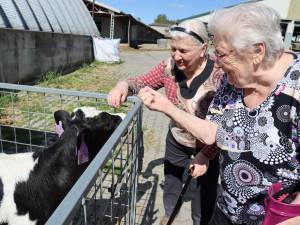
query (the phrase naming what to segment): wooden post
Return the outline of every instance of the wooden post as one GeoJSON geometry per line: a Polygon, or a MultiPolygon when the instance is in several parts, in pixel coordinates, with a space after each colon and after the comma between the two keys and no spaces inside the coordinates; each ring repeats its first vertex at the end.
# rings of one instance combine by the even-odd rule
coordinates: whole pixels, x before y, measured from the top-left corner
{"type": "Polygon", "coordinates": [[[93,0],[92,7],[92,17],[94,20],[94,10],[95,4],[95,0],[93,0]]]}
{"type": "Polygon", "coordinates": [[[131,20],[129,15],[128,28],[128,45],[130,48],[130,32],[131,20]]]}

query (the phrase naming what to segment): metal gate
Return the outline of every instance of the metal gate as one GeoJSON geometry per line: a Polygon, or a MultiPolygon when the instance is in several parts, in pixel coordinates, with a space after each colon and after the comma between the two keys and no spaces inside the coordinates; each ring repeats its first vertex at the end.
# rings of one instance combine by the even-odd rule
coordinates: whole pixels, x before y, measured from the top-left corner
{"type": "MultiPolygon", "coordinates": [[[[77,182],[46,223],[48,225],[73,224],[135,224],[137,187],[138,177],[143,155],[143,135],[141,127],[142,121],[142,102],[135,96],[128,98],[124,105],[127,115],[77,182]]],[[[56,110],[63,109],[70,112],[75,108],[83,106],[91,106],[104,111],[111,111],[106,100],[108,94],[75,91],[19,85],[0,83],[0,152],[11,154],[39,150],[47,147],[57,139],[53,114],[56,110]]]]}

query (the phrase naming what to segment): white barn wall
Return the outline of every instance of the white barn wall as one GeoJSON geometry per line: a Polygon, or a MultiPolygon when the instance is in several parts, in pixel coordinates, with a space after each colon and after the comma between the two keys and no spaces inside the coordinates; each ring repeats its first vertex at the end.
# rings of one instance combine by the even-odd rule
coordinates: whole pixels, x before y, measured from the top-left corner
{"type": "Polygon", "coordinates": [[[269,6],[275,9],[280,15],[282,19],[286,19],[288,15],[289,8],[291,0],[264,0],[260,2],[263,4],[269,6]]]}
{"type": "MultiPolygon", "coordinates": [[[[263,0],[258,2],[261,3],[265,5],[269,6],[275,9],[280,15],[282,19],[286,19],[288,17],[288,13],[291,0],[263,0]]],[[[200,20],[204,22],[208,23],[210,18],[210,12],[209,14],[199,17],[200,20]]]]}

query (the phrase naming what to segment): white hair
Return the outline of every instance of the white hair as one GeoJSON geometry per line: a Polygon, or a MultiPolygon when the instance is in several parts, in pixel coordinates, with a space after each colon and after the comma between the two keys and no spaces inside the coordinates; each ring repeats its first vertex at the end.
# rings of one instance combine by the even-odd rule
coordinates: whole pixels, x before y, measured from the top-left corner
{"type": "MultiPolygon", "coordinates": [[[[182,27],[190,30],[197,34],[203,39],[204,43],[207,43],[207,48],[205,54],[209,53],[208,52],[209,44],[209,38],[207,33],[206,28],[204,24],[200,19],[196,18],[195,19],[191,19],[185,20],[178,25],[178,27],[182,27]]],[[[172,38],[179,38],[184,39],[188,37],[190,37],[192,41],[192,42],[197,48],[201,49],[203,48],[203,44],[196,38],[186,33],[179,31],[172,31],[171,30],[170,35],[172,38]]]]}
{"type": "Polygon", "coordinates": [[[223,37],[233,45],[239,54],[246,54],[256,49],[255,44],[261,43],[265,43],[265,55],[262,63],[265,65],[273,65],[284,52],[284,45],[281,32],[280,23],[280,16],[278,12],[272,8],[260,3],[243,3],[230,8],[218,9],[212,13],[208,26],[209,32],[215,36],[223,37]]]}

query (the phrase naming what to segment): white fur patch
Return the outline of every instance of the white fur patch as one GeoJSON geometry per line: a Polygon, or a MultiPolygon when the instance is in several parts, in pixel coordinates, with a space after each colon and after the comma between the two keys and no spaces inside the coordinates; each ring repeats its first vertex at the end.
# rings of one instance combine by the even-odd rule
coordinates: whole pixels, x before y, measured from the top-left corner
{"type": "Polygon", "coordinates": [[[36,223],[35,221],[31,221],[28,214],[21,216],[16,216],[17,212],[16,205],[14,201],[14,192],[16,183],[21,182],[28,180],[30,172],[32,171],[38,160],[34,161],[32,157],[33,153],[23,153],[10,155],[8,154],[0,153],[0,177],[2,181],[3,185],[3,191],[4,195],[0,205],[0,223],[7,221],[11,224],[16,225],[35,225],[36,223]]]}
{"type": "MultiPolygon", "coordinates": [[[[82,110],[85,116],[85,117],[89,118],[94,117],[101,113],[103,111],[98,110],[93,107],[89,107],[85,106],[83,107],[77,108],[73,110],[74,113],[79,110],[82,110]]],[[[72,118],[73,119],[77,118],[76,117],[76,116],[72,118]]]]}
{"type": "MultiPolygon", "coordinates": [[[[92,107],[82,106],[84,107],[75,108],[73,111],[74,113],[80,109],[81,110],[82,110],[85,116],[85,117],[90,118],[94,117],[98,115],[102,112],[104,112],[99,110],[98,110],[93,107],[92,107]]],[[[112,115],[117,115],[121,117],[123,121],[124,117],[125,119],[126,114],[124,113],[109,113],[112,115]]],[[[76,117],[76,116],[72,118],[73,119],[77,118],[76,117]]]]}

